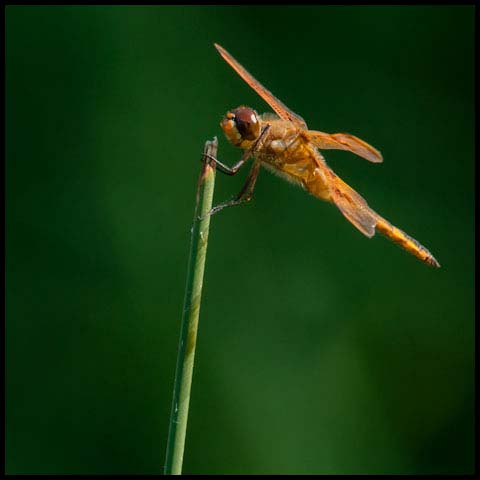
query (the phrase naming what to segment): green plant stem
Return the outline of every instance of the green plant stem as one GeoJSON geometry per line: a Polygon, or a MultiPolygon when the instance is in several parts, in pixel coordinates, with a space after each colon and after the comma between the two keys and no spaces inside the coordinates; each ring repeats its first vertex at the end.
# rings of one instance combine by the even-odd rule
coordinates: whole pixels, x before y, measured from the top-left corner
{"type": "MultiPolygon", "coordinates": [[[[182,474],[182,468],[192,379],[203,279],[208,240],[210,217],[208,213],[212,209],[215,175],[215,167],[210,165],[209,161],[204,161],[198,184],[195,212],[192,230],[191,243],[188,267],[180,338],[174,385],[173,399],[167,443],[166,459],[164,469],[164,475],[178,475],[182,474]]],[[[216,158],[218,142],[214,137],[214,141],[206,141],[204,152],[212,157],[216,158]]]]}

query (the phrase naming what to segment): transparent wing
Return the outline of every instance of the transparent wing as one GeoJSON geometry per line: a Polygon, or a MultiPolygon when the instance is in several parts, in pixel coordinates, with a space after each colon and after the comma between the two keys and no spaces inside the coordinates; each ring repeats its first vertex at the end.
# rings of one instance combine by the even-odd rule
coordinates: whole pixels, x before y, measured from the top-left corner
{"type": "Polygon", "coordinates": [[[331,198],[334,203],[348,220],[359,230],[368,237],[374,236],[376,223],[380,217],[370,208],[365,200],[342,180],[329,169],[328,176],[330,180],[329,187],[331,198]]]}
{"type": "Polygon", "coordinates": [[[257,94],[267,102],[270,106],[282,119],[291,121],[300,128],[305,129],[307,128],[306,121],[298,115],[293,112],[287,107],[258,81],[236,60],[222,47],[215,43],[214,45],[224,59],[237,73],[257,94]]]}
{"type": "Polygon", "coordinates": [[[344,133],[329,134],[317,131],[310,131],[304,132],[305,136],[319,149],[337,149],[350,151],[355,154],[373,163],[379,163],[383,162],[383,157],[379,151],[364,141],[352,135],[344,133]]]}

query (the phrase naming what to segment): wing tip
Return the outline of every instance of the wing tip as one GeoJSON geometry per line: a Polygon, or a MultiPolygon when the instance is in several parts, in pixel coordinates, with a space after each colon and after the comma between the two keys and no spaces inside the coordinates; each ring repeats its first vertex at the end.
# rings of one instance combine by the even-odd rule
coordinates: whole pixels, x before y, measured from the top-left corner
{"type": "Polygon", "coordinates": [[[214,46],[217,50],[218,51],[221,53],[225,52],[225,50],[222,46],[215,42],[214,41],[214,46]]]}
{"type": "Polygon", "coordinates": [[[364,146],[364,152],[359,151],[357,152],[353,151],[353,153],[357,153],[358,154],[367,160],[373,163],[383,163],[384,160],[381,152],[373,147],[367,143],[362,141],[364,143],[363,148],[364,146]]]}

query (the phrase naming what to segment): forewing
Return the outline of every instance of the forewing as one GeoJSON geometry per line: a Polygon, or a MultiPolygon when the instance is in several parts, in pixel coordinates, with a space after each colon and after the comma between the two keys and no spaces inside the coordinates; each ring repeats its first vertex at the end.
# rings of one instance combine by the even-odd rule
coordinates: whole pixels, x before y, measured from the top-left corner
{"type": "Polygon", "coordinates": [[[374,236],[376,223],[379,217],[368,205],[366,201],[361,196],[338,177],[334,173],[330,171],[330,194],[333,201],[347,219],[359,230],[368,237],[374,236]]]}
{"type": "Polygon", "coordinates": [[[304,133],[309,139],[318,149],[337,149],[350,151],[355,154],[373,163],[379,163],[383,162],[383,157],[379,151],[364,141],[352,135],[344,133],[329,134],[317,131],[311,131],[311,130],[304,133]]]}
{"type": "Polygon", "coordinates": [[[287,107],[258,81],[236,60],[222,47],[215,43],[215,47],[224,59],[251,88],[255,90],[257,94],[263,98],[270,106],[282,119],[291,121],[300,128],[305,129],[307,128],[306,122],[298,115],[293,112],[287,107]]]}

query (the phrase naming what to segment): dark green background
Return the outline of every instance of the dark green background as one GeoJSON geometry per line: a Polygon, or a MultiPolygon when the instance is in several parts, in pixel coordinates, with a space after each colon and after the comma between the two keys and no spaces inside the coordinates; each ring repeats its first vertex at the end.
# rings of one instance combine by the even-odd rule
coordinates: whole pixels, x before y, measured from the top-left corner
{"type": "MultiPolygon", "coordinates": [[[[385,239],[364,237],[332,207],[262,170],[252,205],[223,211],[212,219],[184,467],[184,473],[465,473],[473,471],[474,331],[474,212],[473,7],[10,7],[6,9],[6,464],[7,473],[160,473],[163,466],[196,184],[204,140],[219,136],[219,157],[231,165],[241,153],[227,144],[218,124],[225,111],[244,103],[264,112],[268,107],[219,57],[212,42],[221,43],[286,104],[305,118],[312,129],[356,134],[383,151],[385,163],[375,166],[347,152],[325,151],[327,162],[381,214],[427,246],[443,265],[440,270],[429,268],[385,239]]],[[[217,175],[216,204],[238,192],[247,171],[233,178],[217,175]]]]}

